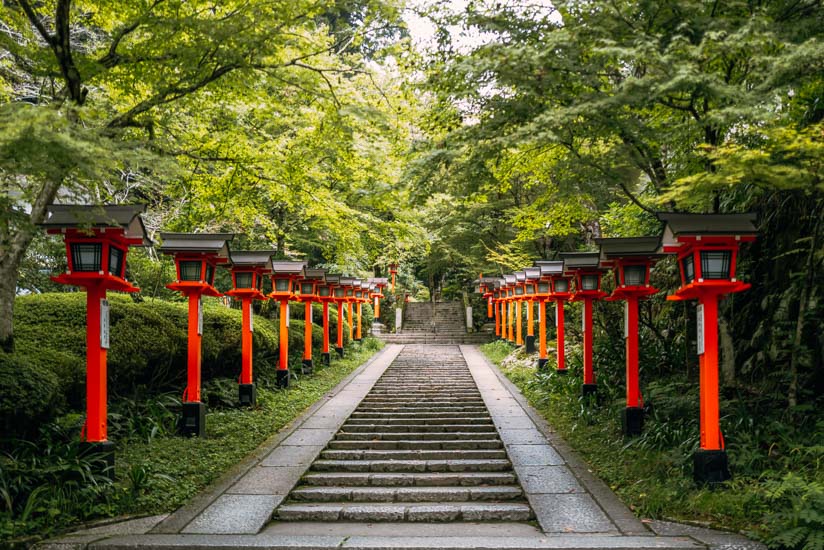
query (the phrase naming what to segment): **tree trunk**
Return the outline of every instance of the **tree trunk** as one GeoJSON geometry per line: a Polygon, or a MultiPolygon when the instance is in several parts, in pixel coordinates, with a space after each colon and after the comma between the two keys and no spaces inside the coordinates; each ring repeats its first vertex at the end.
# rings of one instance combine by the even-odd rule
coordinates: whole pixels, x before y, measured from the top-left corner
{"type": "Polygon", "coordinates": [[[0,349],[6,352],[13,352],[13,309],[16,292],[17,274],[16,265],[14,269],[9,269],[6,262],[0,263],[0,349]]]}
{"type": "Polygon", "coordinates": [[[13,350],[13,311],[20,264],[38,229],[37,224],[42,223],[45,219],[48,206],[52,203],[61,184],[61,181],[51,181],[43,184],[31,206],[31,211],[28,219],[21,221],[19,225],[9,223],[0,236],[0,347],[7,351],[13,350]]]}
{"type": "Polygon", "coordinates": [[[721,371],[723,384],[727,386],[731,386],[735,384],[735,354],[733,340],[729,328],[729,323],[723,316],[719,316],[719,340],[721,356],[721,363],[720,367],[721,371]]]}

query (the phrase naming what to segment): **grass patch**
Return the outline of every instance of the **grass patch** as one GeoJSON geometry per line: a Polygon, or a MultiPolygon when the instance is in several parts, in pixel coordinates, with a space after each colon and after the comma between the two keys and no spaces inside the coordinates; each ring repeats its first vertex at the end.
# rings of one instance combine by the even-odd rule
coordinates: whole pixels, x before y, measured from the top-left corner
{"type": "Polygon", "coordinates": [[[776,463],[776,467],[747,471],[743,465],[747,455],[762,452],[757,445],[744,444],[746,434],[738,434],[739,443],[734,447],[728,446],[729,457],[740,466],[733,470],[734,479],[720,489],[698,488],[692,481],[692,454],[698,445],[697,404],[697,394],[693,406],[682,416],[672,413],[691,397],[665,391],[666,385],[654,386],[647,394],[655,397],[656,409],[648,416],[643,436],[627,440],[621,435],[620,410],[624,405],[619,388],[604,388],[607,397],[599,405],[581,399],[581,374],[575,369],[567,376],[536,372],[534,355],[528,357],[506,342],[496,341],[480,348],[522,392],[529,402],[590,465],[593,472],[608,484],[628,507],[640,518],[669,519],[742,532],[766,542],[773,548],[820,548],[824,531],[824,486],[821,467],[821,446],[795,447],[796,455],[776,463]]]}
{"type": "MultiPolygon", "coordinates": [[[[134,425],[162,425],[175,422],[174,402],[170,408],[156,407],[141,421],[130,419],[130,438],[116,440],[117,478],[113,484],[91,476],[72,486],[71,491],[60,490],[62,497],[47,489],[31,491],[35,499],[24,518],[0,515],[0,540],[12,547],[14,539],[21,548],[35,541],[70,529],[82,521],[108,517],[151,515],[169,512],[183,505],[284,426],[293,420],[382,347],[383,343],[370,337],[349,346],[344,360],[333,360],[331,367],[316,368],[314,375],[294,379],[288,391],[264,385],[258,385],[258,406],[252,410],[221,407],[211,408],[207,414],[207,435],[203,438],[186,438],[173,435],[156,435],[164,430],[135,430],[134,425]],[[93,485],[95,490],[84,490],[93,485]]],[[[225,380],[211,386],[214,401],[234,402],[237,386],[233,381],[225,380]]],[[[83,419],[77,414],[61,418],[61,424],[73,427],[64,431],[69,439],[77,440],[74,426],[83,419]]],[[[42,464],[34,464],[42,470],[42,464]]]]}

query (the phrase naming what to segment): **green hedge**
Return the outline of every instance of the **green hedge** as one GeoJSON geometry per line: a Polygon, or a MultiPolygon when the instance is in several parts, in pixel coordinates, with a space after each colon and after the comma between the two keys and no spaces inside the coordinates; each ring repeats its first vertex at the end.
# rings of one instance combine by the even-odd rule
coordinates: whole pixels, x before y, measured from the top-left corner
{"type": "MultiPolygon", "coordinates": [[[[15,305],[15,353],[0,355],[0,423],[6,434],[19,435],[33,431],[38,424],[70,411],[82,411],[85,395],[85,292],[30,295],[17,298],[15,305]]],[[[136,303],[127,295],[110,294],[111,346],[108,353],[108,381],[110,401],[118,396],[139,400],[147,396],[170,391],[182,392],[185,385],[187,348],[187,303],[151,300],[136,303]]],[[[241,310],[227,308],[214,299],[204,299],[202,382],[220,378],[238,379],[241,361],[241,310]]],[[[278,360],[278,320],[267,318],[277,310],[269,304],[262,304],[261,313],[255,316],[253,343],[255,379],[264,382],[273,380],[278,360]]],[[[303,307],[292,304],[289,343],[289,365],[299,366],[303,353],[303,307]]],[[[313,352],[319,355],[322,342],[321,305],[316,305],[314,313],[313,352]]],[[[330,307],[330,339],[334,348],[337,321],[337,307],[330,307]]],[[[364,333],[371,322],[371,308],[364,307],[364,333]]],[[[343,334],[348,344],[348,326],[343,334]]]]}

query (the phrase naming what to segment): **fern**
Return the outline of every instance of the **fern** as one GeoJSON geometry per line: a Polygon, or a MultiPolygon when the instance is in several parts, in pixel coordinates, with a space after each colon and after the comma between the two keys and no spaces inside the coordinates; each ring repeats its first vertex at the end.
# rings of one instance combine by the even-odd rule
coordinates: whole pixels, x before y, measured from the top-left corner
{"type": "Polygon", "coordinates": [[[764,492],[774,512],[767,516],[766,523],[770,534],[765,541],[770,548],[785,550],[824,550],[824,483],[813,481],[808,482],[796,473],[788,473],[779,481],[770,481],[765,484],[764,492]]]}

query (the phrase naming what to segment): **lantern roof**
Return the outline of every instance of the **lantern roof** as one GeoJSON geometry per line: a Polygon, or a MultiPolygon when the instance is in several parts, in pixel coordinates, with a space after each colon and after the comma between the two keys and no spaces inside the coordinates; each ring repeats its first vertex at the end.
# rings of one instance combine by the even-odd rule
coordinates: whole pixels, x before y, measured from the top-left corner
{"type": "Polygon", "coordinates": [[[137,246],[150,246],[152,242],[148,235],[141,216],[146,209],[146,204],[120,205],[85,205],[53,204],[47,206],[46,219],[39,224],[47,229],[79,228],[88,227],[119,227],[123,229],[125,238],[140,242],[137,246]]]}
{"type": "Polygon", "coordinates": [[[270,261],[272,256],[276,251],[231,251],[230,255],[233,266],[239,268],[265,268],[268,270],[271,266],[270,261]]]}
{"type": "Polygon", "coordinates": [[[513,285],[517,283],[517,278],[515,274],[506,274],[503,276],[505,283],[505,285],[513,285]]]}
{"type": "Polygon", "coordinates": [[[525,282],[526,278],[526,276],[525,272],[521,271],[522,272],[515,272],[516,282],[521,283],[525,282]]]}
{"type": "Polygon", "coordinates": [[[632,257],[653,258],[660,257],[659,251],[661,238],[656,236],[644,236],[642,237],[616,238],[598,238],[594,241],[600,245],[600,258],[602,262],[608,260],[625,257],[632,257]]]}
{"type": "Polygon", "coordinates": [[[340,277],[340,281],[339,282],[340,286],[343,286],[350,287],[354,286],[355,278],[349,277],[340,277]]]}
{"type": "Polygon", "coordinates": [[[659,220],[666,222],[662,239],[662,245],[674,244],[678,235],[755,235],[757,231],[754,223],[756,219],[756,213],[712,214],[693,214],[661,212],[656,214],[659,220]]]}
{"type": "Polygon", "coordinates": [[[548,276],[562,275],[564,268],[564,260],[542,260],[535,262],[535,266],[540,269],[541,276],[545,277],[548,276]]]}
{"type": "Polygon", "coordinates": [[[159,248],[164,254],[191,253],[204,253],[216,255],[221,260],[225,260],[225,263],[231,263],[228,242],[233,239],[234,234],[230,233],[167,233],[161,232],[160,236],[163,242],[159,248]]]}
{"type": "Polygon", "coordinates": [[[540,278],[542,274],[542,271],[540,267],[525,267],[524,271],[526,279],[530,281],[534,281],[540,278]]]}
{"type": "Polygon", "coordinates": [[[327,273],[325,276],[325,282],[328,284],[333,285],[337,285],[340,283],[341,277],[339,274],[331,274],[327,273]]]}
{"type": "Polygon", "coordinates": [[[583,269],[599,269],[600,261],[600,252],[568,252],[560,254],[563,259],[563,266],[564,272],[566,272],[583,269]]]}
{"type": "Polygon", "coordinates": [[[360,279],[356,279],[358,278],[354,279],[353,280],[352,286],[357,289],[362,288],[364,285],[363,281],[360,279]]]}
{"type": "Polygon", "coordinates": [[[304,269],[307,265],[307,261],[294,261],[271,260],[272,269],[275,274],[288,275],[294,275],[296,276],[301,275],[304,269]]]}
{"type": "Polygon", "coordinates": [[[304,267],[302,274],[302,279],[307,280],[313,280],[323,282],[325,278],[325,270],[318,268],[312,268],[304,267]]]}

